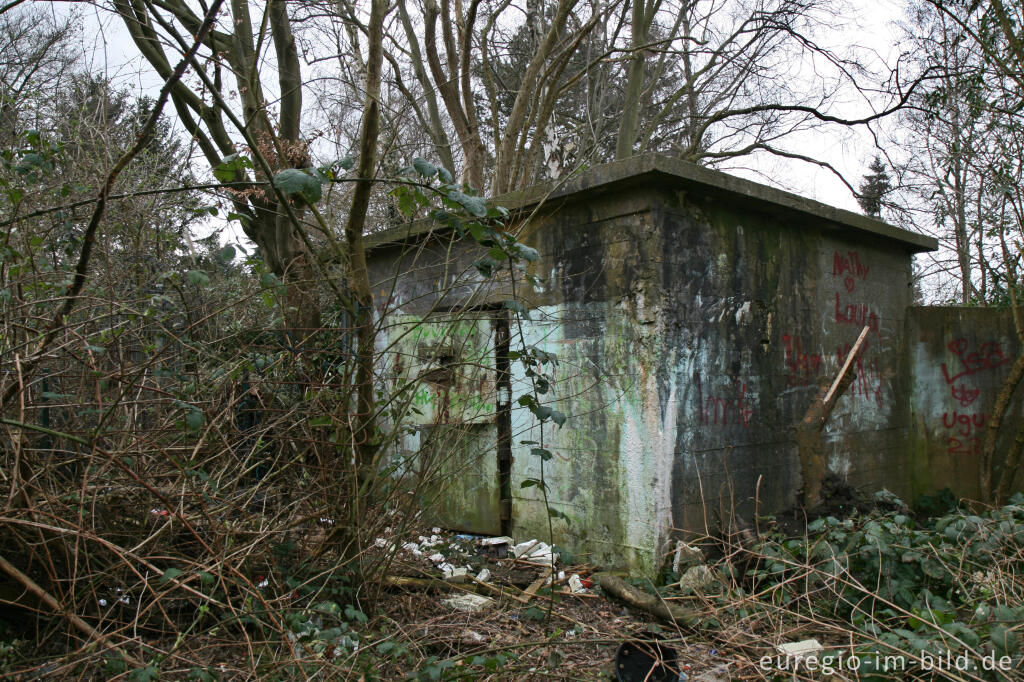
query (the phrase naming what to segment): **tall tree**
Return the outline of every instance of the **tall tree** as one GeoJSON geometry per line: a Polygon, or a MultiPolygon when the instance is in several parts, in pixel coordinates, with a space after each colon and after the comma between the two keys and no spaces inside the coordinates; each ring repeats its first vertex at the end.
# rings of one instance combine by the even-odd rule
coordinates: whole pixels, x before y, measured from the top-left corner
{"type": "Polygon", "coordinates": [[[62,88],[68,76],[72,74],[81,55],[72,43],[75,32],[75,20],[72,15],[57,23],[45,10],[38,7],[16,8],[0,14],[0,135],[4,144],[9,144],[12,135],[29,128],[41,128],[37,117],[44,115],[45,107],[62,88]]]}
{"type": "MultiPolygon", "coordinates": [[[[311,167],[307,141],[302,134],[303,80],[291,18],[285,0],[272,0],[255,8],[262,11],[254,18],[247,0],[231,0],[230,13],[204,41],[204,54],[191,65],[201,84],[195,87],[179,81],[170,93],[179,120],[202,151],[211,169],[234,183],[231,199],[246,235],[256,243],[269,269],[284,280],[288,290],[287,325],[299,329],[316,328],[320,322],[320,308],[317,296],[317,258],[302,220],[308,215],[310,203],[319,196],[319,184],[303,170],[311,167]],[[238,108],[223,95],[232,85],[238,98],[238,108]],[[266,74],[268,62],[274,64],[273,74],[266,74]]],[[[202,20],[183,2],[163,2],[144,0],[114,0],[114,6],[143,57],[161,77],[166,78],[171,68],[166,46],[180,51],[202,20]]]]}
{"type": "MultiPolygon", "coordinates": [[[[961,41],[979,56],[971,75],[978,92],[966,103],[978,110],[984,120],[984,144],[979,155],[973,148],[970,173],[978,186],[979,218],[984,220],[982,233],[991,233],[997,241],[997,257],[1001,260],[998,276],[1003,282],[1019,340],[1024,349],[1024,309],[1017,293],[1022,289],[1018,261],[1024,236],[1024,117],[1024,9],[1018,5],[1008,6],[1001,0],[978,0],[968,3],[950,3],[939,0],[925,0],[933,17],[948,23],[957,41],[961,41]]],[[[997,456],[997,447],[1002,427],[1017,388],[1024,378],[1024,354],[1022,350],[1012,365],[995,399],[987,424],[981,453],[979,485],[983,497],[996,502],[1004,500],[1018,476],[1021,456],[1024,449],[1024,425],[1018,425],[1009,449],[1002,458],[997,456]]],[[[931,109],[941,116],[941,106],[931,109]]],[[[940,70],[949,64],[939,64],[940,70]]]]}
{"type": "Polygon", "coordinates": [[[989,129],[994,120],[986,103],[987,89],[983,54],[951,18],[924,3],[911,8],[906,39],[915,46],[914,56],[932,69],[932,78],[917,94],[911,107],[902,112],[899,118],[903,138],[900,146],[914,150],[903,172],[903,186],[914,196],[927,216],[943,248],[935,257],[938,272],[953,270],[958,273],[957,296],[960,302],[985,301],[992,290],[990,286],[993,270],[989,267],[993,245],[985,236],[987,186],[982,161],[986,148],[993,147],[989,129]],[[951,252],[956,264],[952,269],[947,264],[947,256],[951,252]]]}
{"type": "Polygon", "coordinates": [[[877,154],[869,165],[869,172],[865,175],[859,188],[858,202],[862,210],[869,216],[880,218],[885,198],[892,188],[891,182],[886,165],[877,154]]]}

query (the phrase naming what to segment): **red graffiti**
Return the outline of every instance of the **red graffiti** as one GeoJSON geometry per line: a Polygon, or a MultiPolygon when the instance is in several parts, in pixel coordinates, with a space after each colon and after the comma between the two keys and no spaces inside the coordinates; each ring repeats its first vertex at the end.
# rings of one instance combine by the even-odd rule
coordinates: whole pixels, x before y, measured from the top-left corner
{"type": "Polygon", "coordinates": [[[866,325],[876,334],[880,335],[880,321],[877,313],[866,304],[850,303],[843,305],[840,300],[840,292],[835,292],[835,321],[839,324],[849,324],[861,328],[866,325]]]}
{"type": "Polygon", "coordinates": [[[965,338],[953,340],[947,347],[959,360],[962,370],[951,376],[949,367],[943,362],[942,369],[947,384],[951,384],[962,377],[971,375],[984,370],[994,368],[1009,363],[1010,359],[1005,356],[999,344],[995,342],[984,343],[977,352],[969,352],[969,343],[965,338]]]}
{"type": "MultiPolygon", "coordinates": [[[[855,359],[852,367],[855,377],[850,389],[851,396],[872,400],[880,407],[883,405],[882,376],[877,357],[872,357],[867,355],[868,346],[866,344],[863,351],[855,359]]],[[[852,344],[848,343],[836,348],[836,363],[841,367],[852,348],[852,344]]]]}
{"type": "Polygon", "coordinates": [[[944,413],[942,419],[943,427],[954,432],[947,439],[947,453],[954,454],[975,455],[980,453],[982,441],[981,432],[987,421],[989,415],[981,413],[970,414],[953,411],[944,413]]]}
{"type": "Polygon", "coordinates": [[[962,440],[959,438],[951,437],[947,439],[947,450],[948,454],[955,454],[976,455],[981,453],[981,437],[976,437],[969,439],[962,440]]]}
{"type": "Polygon", "coordinates": [[[986,414],[961,414],[955,411],[951,414],[947,412],[943,414],[943,424],[946,429],[955,429],[958,434],[965,437],[971,436],[975,429],[981,429],[984,425],[987,418],[986,414]]]}
{"type": "Polygon", "coordinates": [[[822,356],[818,354],[807,353],[803,350],[801,338],[785,334],[782,338],[785,348],[785,363],[789,371],[788,380],[788,385],[805,385],[811,382],[813,378],[817,376],[821,368],[822,362],[822,356]]]}
{"type": "Polygon", "coordinates": [[[954,385],[950,388],[953,398],[959,402],[962,407],[966,407],[973,403],[980,395],[980,389],[970,389],[964,384],[957,385],[954,385]]]}
{"type": "MultiPolygon", "coordinates": [[[[745,383],[737,381],[734,388],[734,395],[711,395],[701,399],[700,408],[701,423],[705,425],[718,426],[738,425],[747,428],[751,422],[754,410],[747,400],[747,387],[745,383]]],[[[697,389],[702,392],[700,382],[697,389]]]]}
{"type": "Polygon", "coordinates": [[[852,293],[855,288],[857,280],[864,280],[867,276],[869,270],[869,266],[862,264],[856,251],[849,251],[844,254],[835,250],[833,262],[833,277],[843,277],[844,285],[848,293],[852,293]]]}

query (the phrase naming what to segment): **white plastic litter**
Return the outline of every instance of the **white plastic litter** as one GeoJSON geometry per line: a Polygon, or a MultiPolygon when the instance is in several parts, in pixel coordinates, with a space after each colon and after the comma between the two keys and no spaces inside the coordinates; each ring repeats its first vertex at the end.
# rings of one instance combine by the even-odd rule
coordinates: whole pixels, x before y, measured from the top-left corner
{"type": "Polygon", "coordinates": [[[402,547],[411,553],[416,556],[422,556],[422,552],[418,544],[414,542],[407,542],[402,547]]]}
{"type": "Polygon", "coordinates": [[[514,555],[519,558],[538,563],[548,563],[554,565],[555,562],[553,550],[548,544],[538,540],[532,540],[517,544],[513,548],[514,555]]]}
{"type": "Polygon", "coordinates": [[[486,582],[490,579],[491,575],[490,571],[485,567],[477,574],[476,579],[481,582],[486,582]]]}
{"type": "Polygon", "coordinates": [[[443,538],[436,535],[432,535],[428,538],[424,536],[419,536],[420,546],[425,549],[437,546],[443,542],[443,538]]]}
{"type": "Polygon", "coordinates": [[[465,567],[454,567],[447,564],[445,565],[448,570],[443,571],[445,580],[451,582],[460,583],[465,582],[468,574],[468,569],[465,567]]]}
{"type": "Polygon", "coordinates": [[[586,588],[583,585],[579,575],[577,574],[572,574],[568,580],[568,585],[572,593],[582,593],[586,592],[586,588]]]}
{"type": "Polygon", "coordinates": [[[479,541],[480,545],[485,546],[510,545],[514,544],[514,539],[507,536],[484,538],[479,541]]]}
{"type": "Polygon", "coordinates": [[[493,604],[494,600],[490,598],[470,593],[466,593],[448,599],[442,600],[442,604],[456,610],[466,612],[481,612],[487,609],[493,604]]]}
{"type": "Polygon", "coordinates": [[[677,541],[673,562],[673,571],[677,574],[682,574],[683,570],[695,565],[703,564],[705,560],[702,551],[698,548],[681,541],[677,541]]]}
{"type": "Polygon", "coordinates": [[[435,553],[428,557],[429,560],[434,563],[441,563],[445,561],[445,556],[440,553],[435,553]]]}
{"type": "Polygon", "coordinates": [[[467,629],[462,632],[463,639],[468,642],[475,643],[482,643],[486,641],[486,637],[477,632],[472,630],[467,629]]]}
{"type": "Polygon", "coordinates": [[[817,654],[824,649],[822,644],[815,639],[809,639],[796,642],[791,642],[782,644],[777,647],[778,653],[792,659],[817,658],[817,654]]]}

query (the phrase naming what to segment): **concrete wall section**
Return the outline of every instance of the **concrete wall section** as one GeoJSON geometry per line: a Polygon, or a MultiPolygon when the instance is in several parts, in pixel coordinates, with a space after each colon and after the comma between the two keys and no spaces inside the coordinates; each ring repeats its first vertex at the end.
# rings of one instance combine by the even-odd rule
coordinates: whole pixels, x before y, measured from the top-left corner
{"type": "MultiPolygon", "coordinates": [[[[982,310],[911,308],[911,253],[928,247],[927,240],[866,219],[795,207],[767,196],[703,190],[704,176],[680,177],[674,167],[649,172],[645,182],[627,178],[560,195],[530,217],[519,238],[539,251],[541,259],[531,266],[541,285],[515,287],[531,314],[511,326],[511,349],[532,345],[557,356],[551,391],[540,399],[568,416],[565,426],[539,425],[529,410],[514,405],[511,411],[510,530],[518,538],[549,538],[603,565],[628,566],[654,576],[677,533],[716,531],[738,513],[749,521],[755,512],[774,513],[794,505],[803,482],[792,432],[821,386],[833,379],[862,328],[869,327],[868,341],[853,368],[857,378],[832,415],[825,432],[829,470],[862,490],[886,488],[906,497],[948,486],[961,494],[976,494],[977,452],[994,395],[1018,349],[1009,317],[982,310]],[[531,451],[540,443],[554,455],[546,462],[531,451]],[[528,482],[544,477],[546,490],[528,482]]],[[[472,243],[418,229],[403,242],[377,245],[370,261],[378,314],[385,321],[379,348],[403,349],[401,320],[428,319],[445,310],[474,310],[491,316],[513,292],[508,280],[484,280],[471,265],[483,252],[472,243]]],[[[478,450],[491,448],[498,410],[464,421],[478,450]]],[[[414,459],[426,440],[446,431],[425,424],[401,446],[402,456],[414,459]]],[[[531,390],[521,362],[512,361],[512,400],[531,390]]],[[[493,380],[469,375],[465,385],[494,386],[493,380]]],[[[404,353],[427,363],[418,341],[404,353]]],[[[381,380],[403,370],[382,363],[381,380]]],[[[495,487],[476,485],[487,492],[493,509],[495,487]]],[[[473,487],[453,487],[463,497],[473,487]]]]}
{"type": "Polygon", "coordinates": [[[901,401],[898,344],[910,291],[909,254],[892,251],[892,246],[851,235],[843,240],[835,230],[733,207],[696,196],[680,195],[665,220],[665,335],[660,348],[663,382],[679,396],[673,467],[673,526],[698,531],[727,522],[734,511],[751,521],[757,496],[761,513],[775,512],[794,504],[802,482],[790,428],[802,417],[821,383],[834,376],[863,326],[872,327],[867,344],[856,365],[858,378],[835,412],[826,431],[831,470],[854,483],[900,488],[900,448],[906,444],[908,417],[901,401]]]}
{"type": "MultiPolygon", "coordinates": [[[[656,389],[653,350],[657,345],[661,260],[659,197],[650,192],[605,194],[600,201],[562,205],[555,214],[532,222],[527,240],[543,254],[537,272],[546,285],[532,294],[531,320],[522,322],[523,341],[558,355],[552,392],[543,399],[569,417],[562,429],[549,424],[542,431],[529,410],[513,410],[513,533],[518,537],[547,537],[550,521],[558,542],[604,565],[629,565],[653,575],[657,568],[656,550],[667,531],[670,473],[668,465],[674,424],[665,424],[658,399],[647,398],[656,389]],[[520,488],[523,480],[541,477],[541,459],[531,454],[532,444],[521,441],[542,442],[555,456],[544,464],[547,500],[538,487],[520,488]],[[548,506],[567,517],[549,518],[548,506]]],[[[521,366],[516,368],[514,392],[527,392],[521,366]]]]}
{"type": "MultiPolygon", "coordinates": [[[[915,429],[911,477],[915,494],[928,494],[947,487],[959,495],[976,499],[979,493],[979,456],[994,401],[1007,374],[1020,349],[1009,311],[961,307],[914,307],[909,310],[906,332],[907,342],[906,359],[911,377],[908,398],[911,405],[915,429]]],[[[1005,453],[1024,412],[1024,402],[1018,393],[1004,422],[997,452],[1005,453]]],[[[1018,477],[1018,490],[1024,482],[1024,477],[1018,477]]]]}

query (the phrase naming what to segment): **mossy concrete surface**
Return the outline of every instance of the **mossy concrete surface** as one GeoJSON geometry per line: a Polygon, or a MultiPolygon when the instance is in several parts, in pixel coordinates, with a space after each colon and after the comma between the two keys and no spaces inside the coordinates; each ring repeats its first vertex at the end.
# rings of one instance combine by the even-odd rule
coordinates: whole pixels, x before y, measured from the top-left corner
{"type": "MultiPolygon", "coordinates": [[[[501,199],[516,211],[518,238],[540,251],[541,259],[530,266],[542,285],[482,278],[471,265],[482,249],[449,233],[417,227],[379,237],[369,259],[378,311],[386,324],[380,347],[394,356],[418,352],[398,341],[404,320],[456,315],[494,315],[515,292],[525,303],[530,317],[511,320],[512,348],[524,343],[558,355],[552,391],[542,399],[569,417],[564,426],[542,425],[514,399],[529,389],[522,363],[511,362],[511,408],[480,412],[476,420],[448,413],[447,422],[473,424],[473,444],[492,443],[480,432],[500,433],[500,419],[508,419],[509,486],[479,488],[508,497],[507,530],[517,537],[549,539],[598,563],[656,575],[675,539],[691,532],[708,532],[792,506],[802,485],[792,427],[803,415],[820,384],[835,375],[864,325],[870,329],[867,343],[854,365],[856,379],[824,429],[828,469],[853,485],[910,496],[969,474],[936,475],[935,467],[953,467],[950,451],[942,455],[942,416],[953,403],[918,398],[920,391],[950,391],[937,373],[962,324],[985,330],[981,317],[942,316],[941,332],[925,310],[911,307],[911,254],[936,247],[932,239],[752,183],[662,157],[645,156],[593,170],[569,181],[501,199]],[[544,463],[531,451],[540,444],[554,455],[544,463]],[[547,490],[528,483],[543,476],[547,490]]],[[[493,363],[469,358],[467,375],[482,395],[464,404],[495,405],[493,363]]],[[[417,459],[428,430],[436,436],[439,429],[425,422],[395,456],[417,459]]],[[[992,338],[1007,358],[1016,351],[1003,320],[992,338]]],[[[409,362],[399,359],[381,374],[408,378],[409,362]]],[[[982,331],[965,337],[969,354],[990,340],[982,331]]],[[[489,532],[495,525],[480,518],[462,530],[489,532]]],[[[453,485],[453,492],[465,498],[475,488],[453,485]]],[[[462,344],[478,354],[477,342],[462,344]]]]}

